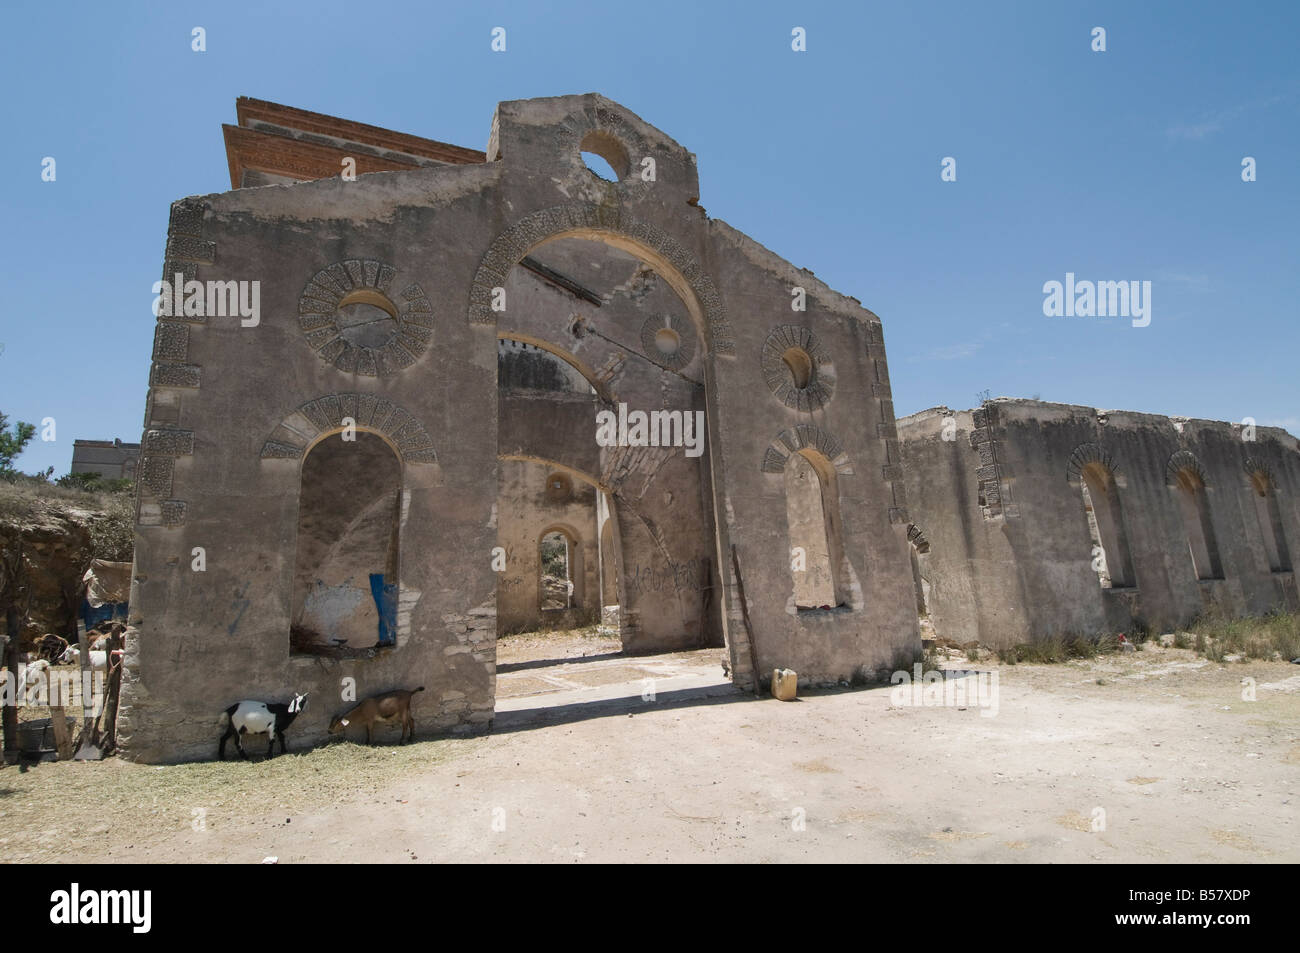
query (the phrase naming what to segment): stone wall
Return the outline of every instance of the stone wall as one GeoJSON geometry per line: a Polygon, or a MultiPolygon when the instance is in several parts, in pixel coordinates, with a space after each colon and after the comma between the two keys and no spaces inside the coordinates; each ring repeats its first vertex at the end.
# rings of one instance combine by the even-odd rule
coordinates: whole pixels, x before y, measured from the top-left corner
{"type": "Polygon", "coordinates": [[[141,457],[135,581],[119,742],[127,756],[149,761],[212,757],[217,712],[243,698],[279,699],[310,688],[309,708],[293,728],[291,745],[321,742],[346,678],[356,679],[357,697],[396,687],[427,686],[415,712],[420,732],[481,727],[493,717],[498,583],[491,556],[499,538],[502,459],[559,467],[602,491],[611,516],[598,524],[600,543],[615,549],[625,651],[726,643],[732,676],[741,686],[776,666],[793,667],[808,681],[848,680],[910,658],[920,648],[906,541],[908,513],[879,318],[703,211],[693,155],[616,103],[589,95],[501,103],[493,121],[486,162],[242,190],[182,200],[173,206],[163,273],[194,281],[260,281],[260,321],[197,313],[159,317],[141,457]],[[387,443],[400,464],[396,551],[397,642],[363,659],[308,658],[290,651],[304,459],[321,440],[335,441],[352,426],[387,443]],[[799,608],[787,513],[785,469],[794,453],[808,462],[820,485],[836,606],[799,608]],[[619,407],[703,413],[707,424],[702,456],[678,447],[598,446],[590,413],[619,407]],[[593,393],[539,403],[497,388],[498,337],[538,344],[580,372],[593,393]],[[581,151],[599,151],[618,172],[619,182],[604,181],[584,167],[581,151]],[[592,259],[575,244],[595,242],[621,254],[592,259]]]}
{"type": "Polygon", "coordinates": [[[973,411],[927,410],[898,421],[914,523],[928,542],[927,566],[931,615],[937,636],[998,647],[1025,642],[1040,636],[1129,632],[1141,625],[1167,632],[1213,607],[1235,617],[1297,605],[1295,575],[1280,562],[1275,539],[1289,555],[1300,540],[1300,458],[1295,437],[1280,429],[1002,398],[973,411]],[[1189,537],[1203,554],[1207,538],[1217,552],[1216,568],[1194,558],[1189,537]],[[1195,516],[1198,499],[1187,492],[1187,476],[1203,489],[1204,524],[1195,516]],[[1083,487],[1088,486],[1092,514],[1085,509],[1083,487]],[[1276,513],[1276,529],[1260,516],[1276,513]]]}

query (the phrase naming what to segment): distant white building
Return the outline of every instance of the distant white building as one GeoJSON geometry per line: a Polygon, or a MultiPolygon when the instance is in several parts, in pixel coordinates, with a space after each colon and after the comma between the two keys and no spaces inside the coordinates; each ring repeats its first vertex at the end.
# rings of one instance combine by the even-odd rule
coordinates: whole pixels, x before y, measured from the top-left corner
{"type": "Polygon", "coordinates": [[[126,443],[115,437],[112,441],[100,440],[75,440],[71,473],[96,473],[107,479],[134,479],[141,445],[137,443],[126,443]]]}

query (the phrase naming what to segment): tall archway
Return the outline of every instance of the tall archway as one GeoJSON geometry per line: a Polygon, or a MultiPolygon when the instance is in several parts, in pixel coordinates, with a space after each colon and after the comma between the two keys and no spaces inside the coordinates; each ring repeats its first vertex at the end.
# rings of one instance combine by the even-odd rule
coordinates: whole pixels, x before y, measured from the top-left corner
{"type": "Polygon", "coordinates": [[[590,474],[547,459],[519,454],[502,454],[498,457],[501,486],[498,506],[497,541],[504,553],[504,564],[499,567],[497,597],[498,635],[505,635],[538,629],[594,624],[601,619],[605,605],[620,605],[623,597],[620,583],[617,527],[611,527],[615,505],[608,491],[590,474]],[[563,543],[564,556],[548,560],[547,538],[558,534],[563,543]],[[562,588],[567,598],[555,601],[562,588]],[[608,593],[613,602],[604,602],[608,593]]]}
{"type": "MultiPolygon", "coordinates": [[[[708,367],[712,340],[731,346],[720,301],[696,263],[664,233],[602,213],[598,218],[531,216],[495,242],[476,280],[498,290],[498,308],[473,312],[470,320],[494,323],[498,339],[526,348],[530,363],[554,358],[582,378],[589,388],[520,388],[521,377],[498,363],[498,455],[508,470],[516,459],[560,461],[574,472],[594,476],[591,510],[562,516],[579,529],[584,571],[580,586],[606,623],[617,623],[623,649],[635,653],[703,647],[723,635],[715,574],[717,543],[708,461],[708,367]],[[611,441],[605,420],[619,420],[618,437],[611,441]]],[[[498,497],[498,532],[532,505],[519,496],[517,483],[498,497]]],[[[512,598],[499,589],[498,612],[512,598]]]]}
{"type": "Polygon", "coordinates": [[[1216,535],[1210,511],[1205,474],[1198,460],[1190,452],[1180,451],[1172,456],[1167,466],[1169,483],[1175,492],[1186,536],[1187,545],[1196,577],[1201,580],[1223,579],[1223,575],[1216,535]]]}

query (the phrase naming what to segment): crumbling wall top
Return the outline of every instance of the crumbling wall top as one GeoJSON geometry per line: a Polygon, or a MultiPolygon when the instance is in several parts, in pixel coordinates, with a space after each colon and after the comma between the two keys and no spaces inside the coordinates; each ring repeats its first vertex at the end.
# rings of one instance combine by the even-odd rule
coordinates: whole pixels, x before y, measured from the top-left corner
{"type": "Polygon", "coordinates": [[[626,108],[597,93],[499,102],[494,115],[487,150],[488,162],[502,161],[509,167],[563,178],[574,177],[584,182],[594,176],[582,161],[581,152],[592,152],[604,158],[620,177],[611,187],[652,188],[661,200],[675,193],[683,202],[693,205],[699,200],[698,176],[694,154],[626,108]]]}

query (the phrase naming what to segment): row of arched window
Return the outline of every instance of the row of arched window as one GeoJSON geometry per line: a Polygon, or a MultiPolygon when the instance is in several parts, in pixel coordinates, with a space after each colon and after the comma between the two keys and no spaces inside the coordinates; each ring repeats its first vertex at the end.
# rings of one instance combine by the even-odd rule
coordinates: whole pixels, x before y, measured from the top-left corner
{"type": "MultiPolygon", "coordinates": [[[[1103,588],[1131,588],[1137,585],[1124,514],[1113,465],[1104,456],[1081,462],[1075,466],[1093,545],[1093,567],[1103,588]]],[[[1180,451],[1171,458],[1168,468],[1168,482],[1177,499],[1191,564],[1197,580],[1215,580],[1224,578],[1219,546],[1210,508],[1204,471],[1191,453],[1180,451]]],[[[1252,469],[1249,475],[1259,528],[1271,572],[1290,572],[1292,567],[1275,488],[1267,469],[1252,469]]]]}

